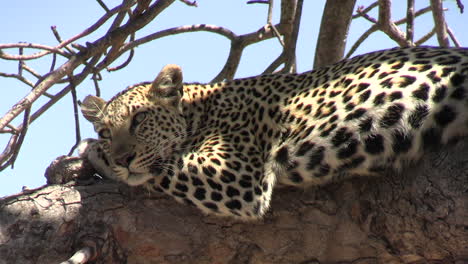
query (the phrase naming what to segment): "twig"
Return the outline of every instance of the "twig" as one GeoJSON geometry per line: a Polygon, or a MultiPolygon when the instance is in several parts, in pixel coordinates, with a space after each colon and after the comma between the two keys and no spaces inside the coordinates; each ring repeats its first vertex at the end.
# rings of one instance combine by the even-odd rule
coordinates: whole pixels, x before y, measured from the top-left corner
{"type": "Polygon", "coordinates": [[[267,21],[267,23],[268,25],[272,25],[272,19],[274,3],[274,0],[269,0],[268,3],[267,21]]]}
{"type": "Polygon", "coordinates": [[[364,32],[352,46],[348,52],[345,57],[346,59],[351,57],[351,56],[364,41],[373,33],[377,31],[378,31],[378,26],[377,24],[373,24],[369,29],[364,32]]]}
{"type": "Polygon", "coordinates": [[[461,44],[460,43],[451,29],[447,26],[447,32],[449,35],[451,39],[454,43],[455,46],[457,47],[461,47],[461,44]]]}
{"type": "Polygon", "coordinates": [[[125,67],[130,63],[133,58],[134,54],[134,49],[132,49],[131,51],[130,49],[129,55],[126,60],[122,64],[115,67],[109,67],[106,69],[110,72],[119,70],[125,67]]]}
{"type": "Polygon", "coordinates": [[[356,17],[362,17],[372,23],[378,23],[377,19],[374,18],[367,14],[368,11],[364,12],[364,10],[362,10],[359,8],[358,7],[357,12],[357,13],[359,16],[356,17]]]}
{"type": "Polygon", "coordinates": [[[286,58],[285,57],[285,53],[283,52],[262,72],[262,75],[266,74],[270,74],[274,72],[281,64],[285,63],[286,58]]]}
{"type": "MultiPolygon", "coordinates": [[[[125,67],[130,63],[133,58],[134,54],[134,49],[131,49],[127,58],[122,64],[115,67],[108,68],[106,69],[110,72],[119,70],[125,67]]],[[[134,41],[135,37],[135,34],[131,34],[130,39],[130,41],[134,41]]]]}
{"type": "Polygon", "coordinates": [[[102,78],[101,74],[97,72],[98,73],[93,73],[92,79],[94,84],[95,90],[95,95],[99,97],[100,97],[100,89],[98,81],[102,80],[102,78]]]}
{"type": "Polygon", "coordinates": [[[43,77],[37,72],[33,69],[27,65],[25,64],[27,63],[23,63],[22,66],[22,68],[31,74],[35,77],[39,79],[43,77]]]}
{"type": "Polygon", "coordinates": [[[423,36],[418,40],[415,43],[416,46],[422,45],[423,43],[427,41],[433,36],[436,34],[435,28],[432,29],[432,30],[423,36]]]}
{"type": "Polygon", "coordinates": [[[110,32],[115,29],[119,27],[122,23],[127,14],[128,14],[127,9],[124,9],[119,12],[118,13],[116,17],[113,22],[109,28],[107,32],[110,32]]]}
{"type": "Polygon", "coordinates": [[[31,87],[32,89],[34,86],[34,84],[30,81],[24,77],[18,74],[12,74],[4,73],[0,72],[0,76],[2,77],[13,78],[17,79],[27,85],[31,87]]]}
{"type": "MultiPolygon", "coordinates": [[[[379,30],[379,26],[377,24],[373,24],[369,29],[364,32],[352,46],[346,55],[345,58],[350,58],[351,56],[364,41],[366,39],[373,33],[379,30]]],[[[431,7],[430,6],[421,9],[416,12],[415,13],[415,17],[418,17],[422,15],[431,11],[431,7]]],[[[396,25],[400,25],[407,22],[407,17],[405,17],[401,19],[394,22],[396,25]]],[[[426,37],[422,37],[420,40],[415,42],[416,43],[413,44],[417,46],[423,44],[419,41],[423,41],[424,42],[428,40],[423,38],[425,38],[426,37]]]]}
{"type": "MultiPolygon", "coordinates": [[[[68,85],[59,92],[50,100],[42,106],[31,115],[31,122],[33,122],[52,106],[66,95],[71,90],[71,86],[69,85],[68,85]]],[[[80,74],[74,76],[74,84],[77,85],[81,83],[86,77],[89,74],[94,71],[94,67],[90,66],[95,64],[99,61],[100,57],[101,56],[95,56],[97,57],[93,57],[86,67],[83,70],[80,74]]]]}
{"type": "MultiPolygon", "coordinates": [[[[415,18],[420,16],[431,11],[431,7],[429,6],[424,8],[423,8],[415,12],[415,18]]],[[[400,25],[407,22],[407,17],[405,17],[403,18],[394,22],[396,25],[400,25]]],[[[444,9],[445,12],[448,9],[444,9]]]]}
{"type": "Polygon", "coordinates": [[[18,134],[13,134],[10,139],[7,145],[4,150],[0,155],[0,171],[4,169],[10,165],[10,157],[13,155],[11,154],[15,151],[13,149],[15,148],[17,144],[18,134]]]}
{"type": "Polygon", "coordinates": [[[373,3],[366,8],[362,7],[364,6],[359,6],[357,10],[357,14],[353,15],[352,18],[353,19],[358,18],[362,16],[362,14],[366,14],[374,8],[378,6],[378,1],[377,1],[373,3]]]}
{"type": "Polygon", "coordinates": [[[140,45],[166,36],[179,34],[189,32],[193,32],[204,31],[219,34],[227,38],[232,41],[237,38],[237,35],[232,32],[231,30],[218,26],[206,24],[198,24],[194,25],[189,25],[171,28],[157,32],[151,34],[128,43],[122,46],[120,50],[120,54],[134,48],[140,45]]]}
{"type": "Polygon", "coordinates": [[[251,1],[247,1],[247,4],[269,4],[269,0],[249,0],[251,1]]]}
{"type": "Polygon", "coordinates": [[[198,6],[198,5],[197,1],[179,0],[181,1],[181,2],[189,6],[199,7],[198,6]]]}
{"type": "Polygon", "coordinates": [[[71,56],[59,48],[40,44],[28,43],[10,43],[8,44],[0,44],[0,57],[1,59],[10,60],[30,60],[39,58],[44,56],[50,53],[56,53],[68,58],[71,56]],[[2,51],[2,49],[19,48],[21,47],[26,48],[40,49],[44,51],[28,55],[14,55],[8,54],[2,51]]]}
{"type": "MultiPolygon", "coordinates": [[[[66,40],[58,45],[58,47],[63,47],[75,41],[76,40],[88,35],[92,33],[100,27],[111,17],[115,14],[123,10],[127,10],[128,9],[133,5],[134,5],[136,1],[128,0],[124,0],[121,5],[117,6],[114,8],[108,11],[96,22],[92,25],[80,33],[66,40]]],[[[162,1],[163,6],[167,1],[162,1]]],[[[172,3],[174,1],[168,1],[172,3]]]]}
{"type": "Polygon", "coordinates": [[[107,21],[111,17],[116,13],[124,9],[128,9],[134,2],[130,0],[125,0],[122,5],[120,5],[114,8],[101,17],[98,21],[88,28],[82,32],[64,41],[57,46],[53,47],[48,46],[39,44],[27,43],[0,44],[0,58],[8,60],[27,60],[36,59],[44,56],[50,53],[56,53],[68,58],[71,56],[60,49],[62,48],[78,39],[79,39],[92,33],[107,21]],[[17,56],[4,53],[1,49],[15,48],[19,47],[34,48],[44,50],[44,51],[29,55],[17,56]]]}
{"type": "Polygon", "coordinates": [[[110,11],[108,7],[106,5],[102,0],[96,0],[100,6],[104,9],[106,13],[110,11]]]}
{"type": "Polygon", "coordinates": [[[70,150],[67,156],[71,156],[73,152],[76,148],[81,140],[80,129],[79,116],[79,112],[77,102],[76,85],[75,87],[73,76],[69,74],[71,92],[72,96],[72,102],[74,114],[75,128],[75,139],[76,139],[75,143],[70,150]]]}
{"type": "MultiPolygon", "coordinates": [[[[19,60],[18,65],[18,75],[22,76],[22,74],[24,62],[23,60],[19,60]]],[[[23,47],[20,47],[19,50],[19,55],[22,56],[23,54],[23,47]]]]}
{"type": "MultiPolygon", "coordinates": [[[[53,34],[58,42],[60,43],[64,42],[63,41],[60,35],[57,30],[56,26],[51,26],[51,31],[52,29],[53,34]]],[[[71,54],[75,54],[75,52],[67,46],[64,46],[65,49],[71,54]]]]}
{"type": "Polygon", "coordinates": [[[281,35],[274,25],[273,26],[272,19],[274,3],[274,0],[269,0],[268,3],[269,3],[268,10],[267,19],[267,23],[265,27],[270,27],[272,30],[275,36],[278,40],[283,49],[285,48],[285,44],[283,39],[282,39],[281,35]]]}
{"type": "Polygon", "coordinates": [[[460,13],[463,13],[464,11],[464,6],[462,2],[460,1],[462,0],[456,0],[457,5],[460,11],[460,13]]]}
{"type": "Polygon", "coordinates": [[[21,148],[23,142],[29,126],[30,120],[30,109],[31,109],[30,105],[24,110],[23,124],[19,129],[19,133],[12,136],[8,145],[7,148],[8,151],[3,153],[0,157],[0,171],[11,165],[12,169],[14,166],[14,164],[21,148]],[[10,142],[14,142],[11,144],[10,146],[10,142]],[[6,163],[4,161],[7,159],[6,163]]]}
{"type": "Polygon", "coordinates": [[[55,53],[52,54],[52,58],[51,65],[49,71],[50,72],[55,70],[56,61],[57,57],[55,53]]]}
{"type": "Polygon", "coordinates": [[[240,61],[241,56],[243,51],[246,46],[245,42],[243,42],[240,38],[232,41],[231,40],[231,45],[229,54],[225,64],[221,71],[218,74],[211,82],[219,82],[228,79],[232,79],[234,76],[240,61]]]}
{"type": "Polygon", "coordinates": [[[31,107],[27,107],[24,112],[24,116],[20,134],[19,135],[17,142],[16,142],[13,154],[10,160],[11,167],[13,168],[15,162],[20,150],[26,134],[29,127],[30,121],[30,113],[31,107]]]}
{"type": "MultiPolygon", "coordinates": [[[[2,129],[24,110],[24,104],[29,105],[34,102],[49,88],[58,81],[62,79],[65,75],[70,74],[75,68],[84,63],[87,59],[105,51],[112,44],[115,39],[119,39],[124,34],[131,34],[150,22],[157,15],[164,9],[171,4],[175,0],[161,0],[154,3],[146,12],[130,23],[130,22],[120,28],[113,31],[95,42],[90,44],[87,50],[79,52],[76,56],[71,57],[69,60],[56,70],[47,75],[36,87],[31,93],[26,96],[3,116],[0,120],[0,130],[2,129]]],[[[109,64],[113,60],[108,60],[109,64]]]]}

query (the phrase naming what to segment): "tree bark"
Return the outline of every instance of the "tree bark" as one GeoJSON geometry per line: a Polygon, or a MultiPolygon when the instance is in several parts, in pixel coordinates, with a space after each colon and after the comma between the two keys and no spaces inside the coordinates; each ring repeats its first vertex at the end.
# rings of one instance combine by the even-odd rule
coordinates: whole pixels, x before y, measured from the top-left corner
{"type": "Polygon", "coordinates": [[[151,194],[140,188],[133,188],[104,180],[87,186],[71,184],[51,185],[4,198],[0,202],[0,263],[61,263],[85,246],[93,247],[97,255],[91,263],[318,263],[468,263],[468,140],[451,147],[427,154],[422,161],[399,174],[389,173],[385,176],[373,178],[357,178],[317,188],[300,189],[284,188],[275,191],[271,210],[263,220],[252,222],[241,222],[230,219],[202,215],[197,209],[176,203],[172,198],[159,194],[151,194]]]}
{"type": "Polygon", "coordinates": [[[344,53],[348,36],[349,27],[351,23],[353,13],[356,0],[327,0],[322,17],[315,53],[314,65],[313,68],[316,69],[338,62],[344,57],[344,53]]]}

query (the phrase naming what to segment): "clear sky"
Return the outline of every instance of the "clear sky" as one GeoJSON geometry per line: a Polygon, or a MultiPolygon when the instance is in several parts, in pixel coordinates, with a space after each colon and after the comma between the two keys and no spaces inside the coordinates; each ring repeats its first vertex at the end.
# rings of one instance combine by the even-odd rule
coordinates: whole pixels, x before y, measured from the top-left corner
{"type": "MultiPolygon", "coordinates": [[[[103,98],[108,99],[114,94],[132,84],[153,79],[164,65],[171,63],[179,64],[183,69],[185,82],[208,82],[220,71],[227,57],[229,49],[229,41],[222,37],[211,33],[190,33],[160,39],[137,48],[135,56],[131,64],[124,69],[113,73],[102,72],[104,79],[100,83],[103,98]]],[[[55,24],[63,39],[67,39],[93,24],[104,12],[95,1],[72,1],[46,0],[38,1],[18,0],[2,2],[2,14],[0,18],[0,43],[26,42],[44,44],[53,46],[57,44],[49,27],[55,24]]],[[[19,192],[22,186],[34,188],[45,184],[44,172],[47,167],[56,157],[66,154],[75,142],[73,113],[70,94],[31,125],[16,163],[14,169],[7,168],[0,173],[0,197],[19,192]]],[[[234,0],[198,0],[198,8],[190,7],[177,1],[143,30],[137,33],[137,37],[172,27],[203,23],[227,27],[237,34],[242,34],[256,31],[266,23],[267,5],[247,5],[246,1],[234,0]]],[[[303,72],[311,69],[320,22],[325,0],[305,0],[297,51],[298,71],[303,72]]],[[[280,46],[277,41],[272,39],[247,48],[244,53],[236,77],[259,75],[280,52],[280,46]]],[[[29,92],[30,88],[13,79],[0,78],[0,115],[4,115],[15,103],[29,92]]],[[[468,23],[468,13],[460,14],[454,1],[444,1],[448,23],[455,33],[463,46],[468,46],[468,35],[465,30],[468,23]]],[[[354,55],[396,46],[382,32],[371,36],[354,55]]],[[[352,22],[348,47],[369,27],[370,23],[361,18],[352,22]]],[[[422,36],[432,28],[432,16],[428,14],[416,20],[416,36],[422,36]]],[[[47,73],[50,66],[51,58],[47,57],[37,61],[27,61],[28,65],[34,68],[42,74],[47,73]]],[[[93,83],[88,79],[78,87],[78,97],[81,99],[94,92],[93,83]]],[[[404,17],[406,1],[396,0],[393,7],[393,16],[395,20],[404,17]]],[[[18,63],[0,60],[0,72],[16,73],[18,63]]],[[[95,136],[90,124],[81,117],[82,138],[95,136]]],[[[77,43],[81,44],[98,39],[105,32],[100,30],[77,43]]],[[[9,137],[0,133],[0,147],[2,151],[9,137]]],[[[276,8],[274,21],[278,21],[280,1],[275,0],[276,8]]],[[[56,85],[48,91],[52,93],[59,91],[63,86],[56,85]]],[[[417,7],[423,7],[430,1],[416,1],[417,7]]],[[[40,100],[33,105],[35,110],[46,100],[40,100]]],[[[358,1],[358,5],[367,5],[373,1],[358,1]]],[[[426,44],[437,45],[434,37],[426,44]]],[[[105,1],[111,6],[115,1],[105,1]]],[[[19,124],[21,118],[16,120],[15,124],[19,124]]],[[[31,49],[24,52],[30,55],[31,49]]],[[[17,52],[8,49],[8,53],[17,52]]]]}

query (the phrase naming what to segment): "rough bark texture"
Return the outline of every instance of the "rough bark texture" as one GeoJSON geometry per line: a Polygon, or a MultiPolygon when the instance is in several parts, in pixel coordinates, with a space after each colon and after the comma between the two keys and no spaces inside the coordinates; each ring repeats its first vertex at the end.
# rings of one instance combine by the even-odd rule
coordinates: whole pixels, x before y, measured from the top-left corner
{"type": "Polygon", "coordinates": [[[351,22],[356,0],[328,0],[326,3],[323,14],[315,53],[314,68],[315,69],[338,62],[344,57],[344,54],[349,27],[351,22]]]}
{"type": "Polygon", "coordinates": [[[457,145],[426,155],[422,162],[404,171],[401,175],[391,174],[378,178],[361,178],[333,184],[317,189],[311,188],[302,190],[286,188],[275,191],[272,208],[264,220],[255,222],[239,222],[229,219],[204,216],[195,209],[177,203],[171,198],[163,195],[149,194],[143,190],[105,181],[98,182],[87,186],[69,185],[51,185],[0,200],[0,263],[59,263],[69,258],[77,250],[87,245],[96,249],[98,257],[91,263],[335,263],[468,263],[468,140],[457,145]]]}

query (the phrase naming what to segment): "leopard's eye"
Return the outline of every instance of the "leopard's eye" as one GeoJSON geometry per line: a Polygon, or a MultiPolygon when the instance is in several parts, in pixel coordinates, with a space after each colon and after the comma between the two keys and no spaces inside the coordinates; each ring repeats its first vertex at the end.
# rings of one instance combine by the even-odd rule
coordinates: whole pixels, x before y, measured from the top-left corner
{"type": "Polygon", "coordinates": [[[133,117],[133,124],[134,126],[139,124],[145,120],[147,116],[147,112],[143,111],[138,113],[133,117]]]}
{"type": "Polygon", "coordinates": [[[105,128],[106,129],[101,129],[98,133],[98,135],[100,138],[107,139],[111,138],[111,134],[110,130],[105,128]]]}

